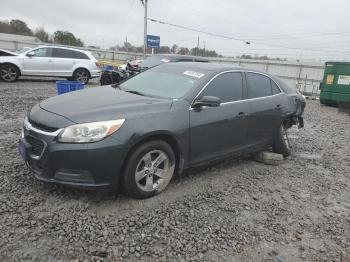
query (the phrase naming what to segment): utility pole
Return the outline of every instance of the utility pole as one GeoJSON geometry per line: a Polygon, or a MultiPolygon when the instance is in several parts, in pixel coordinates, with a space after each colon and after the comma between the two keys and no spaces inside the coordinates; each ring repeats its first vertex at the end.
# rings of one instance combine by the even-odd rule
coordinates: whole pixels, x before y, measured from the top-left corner
{"type": "Polygon", "coordinates": [[[142,4],[144,7],[144,56],[146,55],[147,41],[147,6],[148,0],[140,0],[142,4]]]}
{"type": "Polygon", "coordinates": [[[198,35],[197,41],[197,45],[196,56],[198,56],[199,50],[199,37],[198,35]]]}

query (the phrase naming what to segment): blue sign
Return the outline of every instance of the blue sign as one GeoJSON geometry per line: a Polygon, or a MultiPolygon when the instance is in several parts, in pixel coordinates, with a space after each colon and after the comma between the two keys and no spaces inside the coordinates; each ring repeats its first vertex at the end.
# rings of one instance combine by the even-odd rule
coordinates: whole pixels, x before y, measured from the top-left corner
{"type": "Polygon", "coordinates": [[[148,35],[147,36],[147,47],[150,48],[159,48],[160,46],[160,36],[148,35]]]}

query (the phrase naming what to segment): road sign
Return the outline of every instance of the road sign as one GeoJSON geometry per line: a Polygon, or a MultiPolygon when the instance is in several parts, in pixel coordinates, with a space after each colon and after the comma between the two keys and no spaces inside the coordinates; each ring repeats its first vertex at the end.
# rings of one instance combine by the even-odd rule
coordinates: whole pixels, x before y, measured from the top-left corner
{"type": "Polygon", "coordinates": [[[147,36],[147,47],[150,48],[159,48],[160,46],[160,36],[148,35],[147,36]]]}

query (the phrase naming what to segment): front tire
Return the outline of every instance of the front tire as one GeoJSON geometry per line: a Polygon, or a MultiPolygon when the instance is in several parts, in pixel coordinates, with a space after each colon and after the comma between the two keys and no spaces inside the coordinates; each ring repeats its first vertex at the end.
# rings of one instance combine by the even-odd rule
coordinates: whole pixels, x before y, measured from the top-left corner
{"type": "Polygon", "coordinates": [[[74,72],[73,77],[74,81],[78,81],[84,83],[85,85],[88,84],[90,78],[90,74],[89,73],[86,69],[80,68],[78,69],[74,72]]]}
{"type": "Polygon", "coordinates": [[[287,133],[287,129],[285,127],[283,123],[282,125],[281,125],[276,138],[273,145],[273,151],[276,153],[281,154],[285,157],[289,156],[291,153],[291,148],[289,138],[287,133]]]}
{"type": "Polygon", "coordinates": [[[176,160],[175,155],[170,145],[163,141],[159,140],[154,140],[141,145],[131,154],[126,166],[123,179],[123,188],[126,194],[135,198],[148,198],[163,191],[167,186],[172,178],[174,173],[176,160]]]}
{"type": "Polygon", "coordinates": [[[18,80],[20,73],[17,67],[11,64],[5,64],[1,66],[0,67],[0,78],[5,82],[14,82],[18,80]]]}

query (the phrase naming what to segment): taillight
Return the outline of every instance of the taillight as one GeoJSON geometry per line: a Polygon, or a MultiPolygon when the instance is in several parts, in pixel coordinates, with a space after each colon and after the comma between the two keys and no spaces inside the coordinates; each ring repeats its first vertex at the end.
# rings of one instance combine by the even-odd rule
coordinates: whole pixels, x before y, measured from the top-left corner
{"type": "Polygon", "coordinates": [[[95,64],[97,67],[101,67],[101,64],[99,62],[95,62],[95,64]]]}

